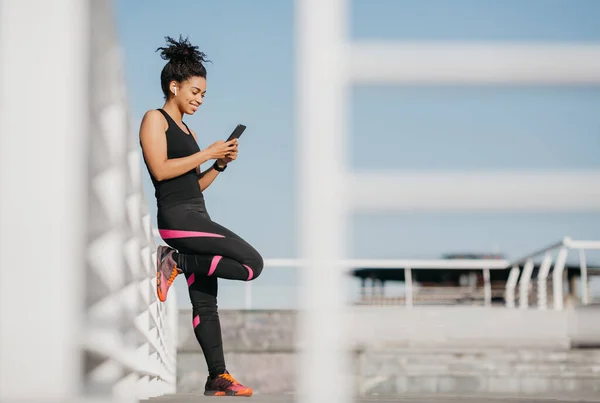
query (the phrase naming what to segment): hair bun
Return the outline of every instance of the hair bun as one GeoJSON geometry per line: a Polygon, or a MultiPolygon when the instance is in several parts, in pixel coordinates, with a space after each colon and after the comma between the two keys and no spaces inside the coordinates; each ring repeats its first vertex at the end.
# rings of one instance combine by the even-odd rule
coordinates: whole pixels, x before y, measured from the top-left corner
{"type": "Polygon", "coordinates": [[[169,46],[165,47],[160,47],[156,50],[161,50],[161,57],[165,60],[176,62],[191,62],[202,63],[207,62],[205,53],[199,51],[197,46],[193,46],[189,41],[188,38],[183,39],[181,34],[178,41],[168,36],[165,39],[169,46]]]}

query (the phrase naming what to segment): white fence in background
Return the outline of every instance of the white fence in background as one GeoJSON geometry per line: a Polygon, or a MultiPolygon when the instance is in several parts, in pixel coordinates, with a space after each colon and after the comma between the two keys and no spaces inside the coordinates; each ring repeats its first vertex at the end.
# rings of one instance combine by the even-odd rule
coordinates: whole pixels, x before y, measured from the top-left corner
{"type": "Polygon", "coordinates": [[[157,299],[155,289],[155,250],[150,217],[142,192],[139,152],[135,134],[130,133],[122,68],[110,1],[57,0],[50,2],[38,0],[1,0],[0,6],[0,241],[0,400],[38,402],[134,402],[141,398],[174,392],[176,379],[177,308],[175,294],[163,305],[157,299]]]}
{"type": "Polygon", "coordinates": [[[600,211],[600,171],[559,172],[441,172],[437,173],[401,172],[352,172],[347,162],[347,118],[348,88],[355,83],[400,84],[519,85],[583,85],[600,83],[600,46],[592,44],[517,44],[479,42],[475,44],[453,43],[358,42],[350,40],[348,25],[350,2],[346,0],[296,0],[297,71],[297,157],[300,261],[302,313],[299,317],[300,338],[303,346],[298,364],[300,403],[323,401],[341,403],[351,401],[348,369],[344,335],[352,331],[351,324],[343,322],[342,276],[347,269],[345,258],[345,240],[349,238],[346,223],[349,214],[358,211],[565,211],[600,211]]]}
{"type": "MultiPolygon", "coordinates": [[[[537,304],[534,308],[543,310],[548,309],[547,303],[548,291],[546,287],[548,278],[552,273],[553,310],[564,310],[565,267],[569,251],[576,251],[578,255],[580,287],[579,297],[582,306],[590,303],[588,270],[585,251],[600,250],[600,241],[588,240],[572,240],[569,236],[560,241],[512,262],[505,259],[345,259],[338,263],[349,269],[365,268],[376,269],[403,269],[405,274],[404,289],[404,302],[406,307],[413,307],[413,289],[415,285],[412,279],[412,269],[441,270],[463,270],[468,269],[481,270],[483,274],[483,306],[492,306],[492,291],[489,271],[498,270],[510,270],[505,286],[504,298],[506,308],[516,308],[515,293],[518,286],[518,308],[530,308],[529,301],[532,291],[531,282],[536,258],[543,256],[536,279],[537,284],[536,293],[537,304]],[[552,253],[558,250],[554,266],[552,253]]],[[[300,268],[303,264],[300,259],[273,258],[275,259],[265,259],[264,264],[267,269],[300,268]]],[[[253,309],[252,297],[254,286],[261,287],[252,282],[246,282],[245,287],[245,302],[244,309],[253,309]]],[[[159,237],[158,231],[154,229],[155,237],[159,237]]]]}
{"type": "Polygon", "coordinates": [[[507,283],[507,307],[515,307],[514,297],[517,281],[519,289],[519,307],[524,309],[529,307],[530,283],[534,265],[534,259],[543,255],[543,259],[541,263],[537,277],[537,305],[539,309],[547,309],[547,291],[546,286],[552,265],[552,252],[558,250],[558,252],[552,273],[553,299],[554,310],[564,310],[564,292],[565,266],[569,251],[573,250],[578,252],[580,275],[580,297],[582,305],[587,305],[589,301],[589,284],[585,250],[600,250],[600,241],[573,240],[569,237],[565,237],[562,241],[530,254],[510,264],[511,269],[507,283]]]}

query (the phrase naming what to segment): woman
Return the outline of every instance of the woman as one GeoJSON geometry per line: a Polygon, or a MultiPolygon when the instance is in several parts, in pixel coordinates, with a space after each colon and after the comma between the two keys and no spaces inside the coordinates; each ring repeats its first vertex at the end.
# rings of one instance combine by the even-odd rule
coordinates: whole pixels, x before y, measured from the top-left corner
{"type": "Polygon", "coordinates": [[[184,114],[193,115],[203,102],[206,90],[205,54],[201,52],[186,39],[175,40],[167,36],[168,46],[159,48],[163,59],[168,60],[161,73],[161,85],[166,101],[161,109],[148,111],[143,118],[140,129],[140,140],[145,163],[154,185],[158,208],[157,219],[160,235],[169,246],[159,246],[157,252],[157,293],[160,300],[165,302],[169,288],[177,275],[182,273],[186,276],[193,310],[193,325],[195,335],[203,351],[208,366],[209,374],[205,387],[205,395],[220,396],[252,396],[252,390],[236,381],[228,372],[225,365],[220,324],[217,308],[217,278],[245,281],[256,279],[262,271],[263,263],[261,255],[249,244],[230,230],[212,221],[205,207],[203,192],[238,154],[238,140],[218,141],[200,151],[195,134],[182,120],[184,114]],[[200,165],[214,159],[214,164],[204,172],[200,172],[200,165]]]}

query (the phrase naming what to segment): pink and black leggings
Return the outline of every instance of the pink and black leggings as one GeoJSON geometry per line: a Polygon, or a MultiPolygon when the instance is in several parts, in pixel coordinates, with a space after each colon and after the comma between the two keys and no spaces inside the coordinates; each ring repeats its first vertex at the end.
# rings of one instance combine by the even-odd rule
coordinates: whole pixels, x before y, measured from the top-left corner
{"type": "Polygon", "coordinates": [[[220,323],[217,308],[218,278],[243,281],[255,280],[262,273],[263,261],[261,256],[250,244],[228,229],[212,221],[205,209],[203,201],[158,209],[158,225],[160,234],[166,243],[177,251],[174,258],[184,273],[187,281],[192,309],[192,321],[195,335],[203,351],[211,377],[225,372],[225,366],[220,323]]]}

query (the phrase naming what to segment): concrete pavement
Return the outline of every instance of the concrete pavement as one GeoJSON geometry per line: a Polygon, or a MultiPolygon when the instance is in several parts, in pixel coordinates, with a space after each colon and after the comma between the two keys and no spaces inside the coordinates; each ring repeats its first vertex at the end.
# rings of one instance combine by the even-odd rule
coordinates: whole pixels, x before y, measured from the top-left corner
{"type": "MultiPolygon", "coordinates": [[[[468,403],[514,403],[518,402],[531,403],[556,403],[579,402],[600,402],[600,396],[596,399],[592,396],[583,397],[579,396],[568,397],[570,396],[541,398],[537,397],[489,396],[478,396],[474,395],[464,396],[436,394],[436,395],[403,396],[393,397],[360,397],[352,403],[468,403]]],[[[223,397],[219,398],[203,396],[200,392],[192,394],[178,394],[160,397],[142,401],[142,403],[188,403],[233,401],[253,403],[295,403],[294,395],[289,394],[256,395],[249,398],[235,397],[223,397]]]]}

